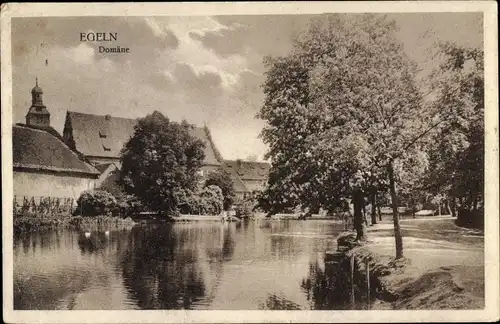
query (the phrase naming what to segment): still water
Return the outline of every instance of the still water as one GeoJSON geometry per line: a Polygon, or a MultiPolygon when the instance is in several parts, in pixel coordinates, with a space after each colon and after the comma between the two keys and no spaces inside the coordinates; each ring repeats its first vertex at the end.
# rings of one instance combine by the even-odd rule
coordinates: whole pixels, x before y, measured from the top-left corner
{"type": "Polygon", "coordinates": [[[335,249],[335,236],[341,231],[341,226],[325,220],[295,221],[279,221],[257,220],[237,223],[200,222],[137,226],[126,230],[110,230],[108,236],[102,231],[93,232],[89,238],[79,231],[63,230],[25,234],[14,239],[14,309],[78,309],[82,310],[153,309],[204,309],[219,310],[238,309],[243,310],[262,309],[333,309],[344,308],[336,298],[331,268],[324,261],[325,251],[335,249]]]}

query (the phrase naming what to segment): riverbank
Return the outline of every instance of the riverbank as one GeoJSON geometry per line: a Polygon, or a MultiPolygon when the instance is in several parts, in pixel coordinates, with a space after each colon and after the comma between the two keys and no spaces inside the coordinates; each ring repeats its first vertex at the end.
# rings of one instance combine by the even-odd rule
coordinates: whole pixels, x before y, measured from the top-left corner
{"type": "Polygon", "coordinates": [[[401,224],[405,259],[394,260],[395,251],[392,224],[387,221],[368,228],[368,241],[360,246],[354,243],[355,234],[347,233],[338,238],[339,243],[348,244],[349,250],[343,255],[344,263],[354,257],[357,277],[366,277],[366,266],[370,268],[371,289],[377,299],[371,309],[480,309],[484,307],[484,234],[480,231],[463,228],[456,226],[452,217],[430,217],[402,220],[401,224]]]}
{"type": "MultiPolygon", "coordinates": [[[[165,218],[160,216],[150,215],[134,218],[137,222],[142,223],[152,223],[159,222],[157,223],[168,222],[201,222],[205,221],[214,222],[221,222],[223,217],[222,215],[197,215],[181,214],[183,215],[169,217],[165,218]]],[[[282,221],[299,220],[299,214],[277,214],[267,218],[265,213],[258,213],[249,217],[248,219],[259,220],[282,221]]],[[[326,220],[337,223],[342,223],[342,221],[329,216],[315,215],[310,216],[304,221],[311,220],[326,220]]],[[[238,222],[243,220],[234,216],[225,217],[225,221],[234,222],[238,222]]]]}
{"type": "Polygon", "coordinates": [[[80,230],[85,230],[97,227],[107,227],[116,228],[131,227],[137,224],[130,218],[124,218],[112,216],[105,216],[87,217],[77,216],[55,217],[47,217],[43,218],[39,217],[16,216],[13,220],[14,233],[41,231],[62,228],[66,228],[80,230]]]}
{"type": "Polygon", "coordinates": [[[223,219],[223,216],[219,215],[183,215],[168,217],[154,216],[142,217],[137,217],[132,220],[137,221],[135,222],[142,224],[169,223],[173,222],[173,223],[196,222],[224,222],[222,221],[229,222],[238,222],[242,220],[233,216],[227,217],[223,219]]]}

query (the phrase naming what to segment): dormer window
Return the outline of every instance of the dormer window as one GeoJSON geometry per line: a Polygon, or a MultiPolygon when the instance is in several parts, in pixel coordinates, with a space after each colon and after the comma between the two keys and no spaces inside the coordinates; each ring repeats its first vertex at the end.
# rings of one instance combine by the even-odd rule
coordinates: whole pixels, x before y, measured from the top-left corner
{"type": "Polygon", "coordinates": [[[107,136],[107,134],[105,132],[101,131],[99,131],[99,137],[102,138],[106,138],[107,136]]]}
{"type": "Polygon", "coordinates": [[[112,150],[108,147],[104,145],[103,146],[104,151],[110,151],[112,150]]]}

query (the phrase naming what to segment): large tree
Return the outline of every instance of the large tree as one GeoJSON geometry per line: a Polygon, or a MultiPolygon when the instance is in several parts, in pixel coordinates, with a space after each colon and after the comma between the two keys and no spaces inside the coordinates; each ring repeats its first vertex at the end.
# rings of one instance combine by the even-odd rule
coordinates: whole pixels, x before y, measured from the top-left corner
{"type": "Polygon", "coordinates": [[[182,195],[196,191],[199,181],[198,173],[204,158],[204,142],[192,136],[190,130],[193,126],[184,121],[180,123],[173,122],[156,110],[151,114],[139,120],[135,127],[134,134],[125,145],[121,153],[122,170],[121,175],[121,180],[126,190],[140,199],[150,210],[160,212],[165,215],[177,214],[182,195]]]}
{"type": "Polygon", "coordinates": [[[412,157],[420,156],[425,144],[422,140],[435,126],[434,114],[428,105],[424,105],[418,88],[415,82],[416,66],[405,54],[402,46],[395,37],[396,27],[394,22],[378,15],[360,15],[350,19],[337,14],[327,20],[323,19],[314,23],[306,33],[297,39],[292,54],[284,58],[268,59],[267,79],[264,88],[266,99],[259,115],[269,123],[261,135],[271,148],[268,154],[272,161],[272,168],[267,196],[282,203],[331,204],[340,195],[351,195],[354,206],[354,222],[359,240],[365,239],[365,223],[361,213],[364,197],[380,179],[387,183],[391,194],[396,245],[396,258],[403,257],[403,250],[398,211],[398,182],[401,172],[413,164],[412,157]]]}
{"type": "Polygon", "coordinates": [[[430,171],[424,187],[427,191],[444,197],[453,214],[456,209],[460,209],[464,218],[476,218],[465,221],[478,226],[482,225],[483,218],[484,184],[484,60],[483,51],[477,48],[470,48],[451,43],[440,43],[435,59],[442,63],[433,71],[430,77],[429,87],[434,91],[435,99],[432,104],[440,108],[442,125],[433,132],[432,136],[433,144],[429,149],[430,161],[430,171]]]}

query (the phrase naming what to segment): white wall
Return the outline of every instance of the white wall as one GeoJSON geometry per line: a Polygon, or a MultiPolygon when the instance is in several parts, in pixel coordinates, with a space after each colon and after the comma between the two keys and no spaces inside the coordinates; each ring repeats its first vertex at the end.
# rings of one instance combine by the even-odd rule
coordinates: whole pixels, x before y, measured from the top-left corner
{"type": "Polygon", "coordinates": [[[22,199],[23,196],[65,197],[77,199],[83,191],[94,188],[97,179],[65,175],[63,176],[54,174],[36,173],[13,171],[13,180],[14,194],[22,199]]]}

